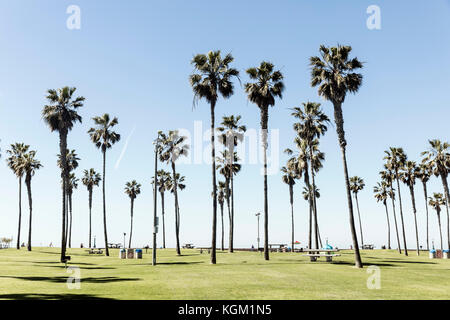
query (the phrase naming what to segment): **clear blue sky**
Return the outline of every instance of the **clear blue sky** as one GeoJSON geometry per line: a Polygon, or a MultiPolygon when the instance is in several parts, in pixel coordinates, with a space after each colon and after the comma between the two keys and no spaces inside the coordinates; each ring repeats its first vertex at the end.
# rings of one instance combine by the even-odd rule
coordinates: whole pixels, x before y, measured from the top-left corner
{"type": "MultiPolygon", "coordinates": [[[[86,97],[85,106],[79,111],[84,120],[69,135],[69,147],[76,149],[82,160],[77,175],[87,168],[101,169],[101,155],[90,141],[86,132],[92,125],[92,117],[107,112],[119,118],[117,130],[124,137],[107,155],[107,190],[109,235],[111,242],[122,242],[122,233],[129,231],[129,200],[123,191],[125,182],[134,178],[144,185],[135,205],[135,246],[151,243],[152,198],[150,180],[153,169],[153,140],[157,131],[178,128],[193,130],[194,121],[203,121],[203,128],[209,127],[209,107],[203,102],[192,110],[193,93],[187,80],[192,68],[189,62],[194,54],[216,49],[233,54],[243,82],[248,81],[243,70],[268,59],[284,72],[286,89],[284,96],[270,112],[270,128],[280,130],[280,151],[291,146],[294,135],[289,108],[306,101],[321,101],[326,114],[333,116],[331,104],[321,99],[310,85],[308,58],[317,54],[319,45],[350,44],[358,58],[364,62],[364,83],[357,95],[349,96],[344,106],[345,127],[349,144],[348,155],[350,174],[364,177],[367,187],[359,196],[366,242],[379,246],[387,241],[384,208],[374,200],[372,190],[382,166],[383,151],[390,146],[402,146],[412,160],[418,160],[430,137],[449,141],[450,42],[450,1],[280,1],[176,1],[7,1],[0,2],[0,134],[2,154],[0,169],[0,236],[16,236],[17,216],[17,181],[4,162],[4,152],[12,142],[24,142],[31,145],[44,166],[33,179],[34,219],[33,245],[60,244],[60,177],[55,163],[58,150],[58,135],[50,132],[41,118],[46,89],[68,85],[78,87],[77,93],[86,97]],[[81,8],[81,30],[66,29],[67,7],[73,3],[81,8]],[[381,7],[381,30],[368,30],[366,8],[373,3],[381,7]],[[128,147],[117,169],[115,165],[131,132],[128,147]]],[[[342,248],[351,244],[340,154],[334,124],[320,143],[327,159],[317,179],[322,196],[318,204],[321,235],[342,248]]],[[[181,241],[208,246],[211,235],[210,165],[179,165],[179,171],[186,176],[187,188],[181,194],[181,241]]],[[[256,212],[262,210],[263,194],[260,165],[244,165],[236,181],[236,246],[256,245],[256,212]]],[[[278,174],[269,177],[270,243],[289,243],[290,233],[288,190],[278,174]]],[[[216,116],[240,114],[248,128],[259,128],[259,110],[248,102],[242,88],[237,83],[235,95],[227,101],[219,100],[216,116]]],[[[81,185],[74,195],[74,244],[87,243],[88,219],[87,190],[81,185]]],[[[298,184],[295,190],[296,239],[305,244],[307,238],[307,207],[298,184]]],[[[96,188],[94,196],[94,230],[98,243],[102,243],[101,192],[96,188]]],[[[413,219],[409,195],[404,187],[403,192],[409,246],[415,245],[413,219]]],[[[421,244],[425,243],[425,219],[423,195],[419,184],[416,189],[421,244]]],[[[169,194],[167,204],[167,236],[169,247],[175,244],[172,198],[169,194]]],[[[23,197],[23,235],[28,227],[27,199],[23,197]]],[[[431,237],[438,239],[436,216],[431,211],[431,237]]],[[[433,178],[429,193],[442,190],[438,180],[433,178]]],[[[286,158],[280,153],[282,165],[286,158]]]]}

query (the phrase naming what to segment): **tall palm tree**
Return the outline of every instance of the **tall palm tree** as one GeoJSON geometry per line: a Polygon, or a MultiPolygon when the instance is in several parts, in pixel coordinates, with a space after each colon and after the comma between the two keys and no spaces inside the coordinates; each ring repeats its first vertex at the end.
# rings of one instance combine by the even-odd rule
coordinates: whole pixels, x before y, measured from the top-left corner
{"type": "Polygon", "coordinates": [[[32,200],[31,181],[36,171],[42,167],[41,163],[35,157],[37,151],[29,151],[23,155],[23,160],[22,164],[25,175],[25,182],[27,189],[28,194],[29,212],[29,223],[28,242],[27,246],[28,252],[32,250],[31,242],[32,228],[32,200]]]}
{"type": "MultiPolygon", "coordinates": [[[[165,250],[166,247],[165,240],[165,191],[167,191],[167,184],[170,179],[170,173],[162,169],[157,171],[157,180],[158,192],[160,193],[161,201],[162,215],[163,237],[163,242],[162,246],[165,250]]],[[[153,176],[152,183],[154,186],[154,178],[153,176]]]]}
{"type": "Polygon", "coordinates": [[[18,233],[16,246],[19,251],[20,249],[21,227],[22,206],[21,204],[22,194],[22,179],[24,174],[23,159],[23,155],[27,153],[30,146],[23,143],[15,143],[11,145],[11,149],[6,151],[10,156],[6,159],[8,167],[11,169],[18,179],[19,183],[19,210],[18,229],[18,233]]]}
{"type": "Polygon", "coordinates": [[[401,171],[407,160],[407,157],[402,148],[396,148],[390,147],[389,151],[385,151],[386,156],[383,158],[387,161],[386,165],[392,172],[397,183],[398,196],[399,202],[401,220],[405,255],[408,256],[408,252],[407,248],[406,239],[405,229],[403,215],[403,209],[402,205],[400,185],[399,180],[400,182],[402,172],[401,171]]]}
{"type": "MultiPolygon", "coordinates": [[[[236,116],[233,115],[229,116],[224,116],[221,125],[218,129],[220,133],[219,138],[219,142],[223,144],[228,151],[229,157],[227,158],[228,166],[233,169],[233,156],[230,156],[235,154],[235,148],[238,144],[238,142],[242,142],[244,138],[244,134],[246,131],[246,126],[239,123],[241,119],[240,115],[236,116]]],[[[234,235],[234,174],[230,174],[231,211],[229,233],[229,252],[232,253],[233,251],[234,235]]]]}
{"type": "Polygon", "coordinates": [[[421,163],[420,165],[419,163],[418,177],[421,181],[422,182],[425,201],[426,213],[426,235],[427,251],[431,250],[430,249],[429,244],[429,218],[428,205],[427,198],[428,200],[427,182],[429,181],[431,174],[432,174],[431,169],[426,163],[421,163]]]}
{"type": "Polygon", "coordinates": [[[450,144],[447,142],[442,142],[436,139],[429,141],[430,146],[429,150],[422,153],[425,156],[424,163],[428,163],[436,177],[440,176],[443,185],[444,191],[447,214],[447,229],[448,247],[450,251],[450,225],[449,204],[450,198],[449,189],[447,181],[448,174],[450,171],[450,144]]]}
{"type": "Polygon", "coordinates": [[[224,228],[223,211],[225,199],[226,188],[226,184],[223,180],[218,182],[218,186],[217,201],[218,201],[221,212],[221,250],[224,251],[224,228]]]}
{"type": "Polygon", "coordinates": [[[387,204],[387,200],[389,192],[387,183],[384,181],[380,182],[382,183],[378,182],[377,185],[373,188],[374,194],[375,199],[376,198],[377,202],[382,202],[385,208],[386,216],[387,220],[388,242],[387,242],[389,251],[391,249],[390,234],[390,225],[388,209],[387,204]]]}
{"type": "Polygon", "coordinates": [[[195,69],[194,73],[190,77],[190,83],[194,92],[194,103],[200,99],[204,99],[210,104],[211,122],[211,149],[212,171],[213,207],[212,239],[211,264],[216,264],[216,240],[217,218],[217,195],[215,153],[215,106],[220,95],[225,99],[230,97],[234,94],[233,78],[239,77],[239,71],[229,66],[235,60],[231,54],[227,54],[222,59],[220,50],[215,51],[211,51],[207,54],[197,54],[191,62],[195,69]]]}
{"type": "Polygon", "coordinates": [[[106,151],[112,147],[116,143],[120,140],[120,135],[112,130],[118,123],[118,117],[110,118],[109,114],[105,114],[102,116],[94,117],[93,120],[96,127],[88,129],[88,133],[92,141],[97,148],[101,150],[103,157],[103,175],[102,180],[103,202],[103,217],[104,227],[105,249],[106,256],[109,256],[108,240],[107,233],[106,208],[106,195],[105,186],[106,164],[106,151]]]}
{"type": "Polygon", "coordinates": [[[321,56],[314,56],[310,58],[310,64],[312,68],[311,75],[311,83],[312,87],[319,86],[318,90],[318,94],[334,104],[334,115],[339,144],[341,149],[342,157],[344,168],[344,173],[349,211],[350,225],[355,255],[355,267],[362,268],[362,263],[359,250],[354,221],[353,209],[348,171],[346,155],[346,150],[347,142],[345,138],[344,121],[342,109],[347,93],[356,93],[362,84],[363,76],[355,71],[363,67],[362,63],[356,58],[349,59],[349,55],[352,50],[351,46],[339,46],[329,48],[321,44],[319,51],[321,56]]]}
{"type": "Polygon", "coordinates": [[[85,185],[88,191],[89,195],[88,202],[89,200],[89,248],[91,248],[92,222],[92,206],[93,194],[93,190],[95,186],[99,186],[99,184],[101,180],[100,174],[96,172],[93,168],[92,168],[88,170],[84,170],[84,175],[82,179],[82,183],[85,185]]]}
{"type": "Polygon", "coordinates": [[[74,125],[77,121],[81,123],[82,119],[80,115],[77,112],[78,108],[82,107],[85,98],[81,96],[74,98],[73,96],[76,90],[74,87],[65,87],[56,90],[52,89],[48,90],[47,100],[49,101],[49,105],[45,105],[42,112],[43,119],[49,127],[52,132],[57,131],[59,134],[59,144],[62,164],[61,175],[63,181],[62,192],[62,229],[61,252],[60,258],[61,262],[66,261],[66,240],[65,236],[67,207],[66,209],[66,194],[68,183],[69,173],[66,156],[68,148],[67,147],[67,140],[68,132],[71,131],[74,125]]]}
{"type": "Polygon", "coordinates": [[[323,113],[320,107],[321,103],[308,102],[302,103],[302,107],[296,107],[292,109],[292,115],[301,122],[294,124],[294,130],[297,131],[300,137],[305,140],[309,151],[308,155],[310,164],[310,173],[312,180],[312,188],[310,188],[312,198],[314,218],[316,229],[315,235],[317,244],[318,235],[317,206],[315,195],[312,191],[316,189],[315,180],[315,174],[322,166],[321,162],[324,158],[323,153],[318,152],[318,146],[320,137],[326,133],[327,129],[326,124],[330,122],[328,116],[323,113]],[[314,152],[319,165],[320,166],[314,166],[314,152]],[[321,159],[317,159],[317,155],[321,157],[321,159]]]}
{"type": "Polygon", "coordinates": [[[436,214],[437,214],[439,228],[440,234],[441,251],[443,251],[443,241],[441,223],[440,214],[441,210],[441,206],[445,205],[445,203],[444,196],[440,193],[434,193],[432,197],[429,198],[429,205],[436,210],[436,214]]]}
{"type": "Polygon", "coordinates": [[[352,192],[354,196],[357,207],[358,217],[360,229],[361,241],[361,245],[364,245],[363,234],[362,225],[359,207],[358,196],[357,198],[358,193],[364,189],[365,185],[364,180],[357,176],[355,176],[350,178],[350,189],[352,192]]]}
{"type": "Polygon", "coordinates": [[[176,236],[176,247],[177,255],[181,255],[180,245],[179,240],[179,219],[180,217],[179,212],[178,195],[178,191],[179,187],[177,187],[179,175],[177,175],[176,170],[176,162],[180,156],[187,156],[189,147],[186,143],[186,136],[180,136],[178,130],[173,131],[169,131],[168,135],[161,134],[162,140],[162,151],[160,155],[160,161],[165,162],[171,165],[172,173],[172,178],[170,184],[168,180],[171,192],[173,190],[175,201],[175,214],[176,236]]]}
{"type": "Polygon", "coordinates": [[[297,175],[295,171],[291,168],[286,167],[282,167],[281,172],[283,173],[282,177],[282,181],[289,186],[289,200],[291,208],[291,240],[292,248],[294,248],[295,239],[294,234],[294,212],[293,205],[294,201],[293,192],[293,188],[296,182],[295,181],[297,177],[297,175]]]}
{"type": "Polygon", "coordinates": [[[132,180],[131,182],[127,182],[125,186],[125,193],[129,196],[131,203],[131,211],[130,209],[131,217],[130,227],[129,244],[129,248],[131,248],[132,237],[133,229],[133,219],[134,201],[136,198],[141,192],[141,184],[137,183],[136,180],[132,180]]]}
{"type": "Polygon", "coordinates": [[[282,99],[282,93],[284,89],[283,74],[278,70],[274,70],[274,66],[271,62],[262,61],[259,67],[253,67],[246,70],[246,72],[253,81],[245,84],[245,92],[247,93],[249,101],[250,101],[256,104],[260,110],[260,120],[262,133],[262,141],[264,160],[264,233],[265,237],[264,242],[264,256],[265,260],[269,260],[268,235],[268,194],[267,171],[267,155],[268,141],[267,143],[268,131],[269,107],[274,106],[276,97],[282,99]]]}
{"type": "Polygon", "coordinates": [[[414,161],[406,161],[404,166],[402,176],[401,174],[401,179],[409,188],[411,197],[412,205],[414,216],[415,227],[416,237],[417,255],[420,255],[419,240],[417,221],[416,212],[416,208],[414,188],[415,182],[417,177],[419,173],[419,169],[414,161]]]}
{"type": "MultiPolygon", "coordinates": [[[[314,191],[309,189],[306,187],[304,187],[302,193],[303,199],[309,202],[312,197],[310,196],[312,195],[317,199],[319,199],[321,195],[320,194],[320,189],[317,188],[317,186],[314,190],[314,191]]],[[[319,229],[318,224],[316,224],[315,227],[315,234],[317,239],[316,242],[316,249],[318,249],[319,248],[318,243],[320,243],[320,246],[323,247],[319,229]]],[[[313,226],[310,223],[311,227],[313,226]]],[[[311,184],[310,187],[312,188],[311,184]]]]}
{"type": "Polygon", "coordinates": [[[380,174],[383,183],[384,182],[388,186],[389,190],[388,195],[391,200],[394,219],[394,224],[396,233],[396,237],[397,241],[398,251],[401,255],[402,252],[401,249],[399,232],[398,230],[398,226],[396,217],[395,202],[395,190],[393,187],[394,176],[392,172],[388,167],[389,166],[385,165],[385,170],[381,171],[380,174]]]}

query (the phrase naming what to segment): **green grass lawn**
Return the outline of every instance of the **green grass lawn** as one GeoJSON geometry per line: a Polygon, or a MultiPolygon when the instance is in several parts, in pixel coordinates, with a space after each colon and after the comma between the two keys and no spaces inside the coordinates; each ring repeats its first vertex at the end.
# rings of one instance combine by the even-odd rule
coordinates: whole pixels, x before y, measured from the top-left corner
{"type": "Polygon", "coordinates": [[[89,255],[82,249],[69,249],[72,259],[69,266],[79,266],[81,274],[81,288],[70,290],[67,286],[68,274],[64,266],[59,261],[59,248],[36,248],[30,253],[25,250],[7,249],[0,250],[0,299],[189,299],[450,299],[450,260],[430,260],[426,251],[419,258],[413,251],[408,258],[393,251],[383,251],[379,250],[363,252],[364,269],[353,268],[353,256],[351,252],[345,252],[332,263],[322,261],[311,263],[308,258],[297,253],[273,253],[270,261],[264,261],[260,253],[238,252],[231,254],[218,252],[218,265],[209,265],[209,254],[200,254],[198,250],[182,250],[183,256],[177,257],[174,250],[158,250],[159,265],[154,268],[151,264],[151,251],[141,260],[119,260],[117,250],[111,250],[111,257],[89,255]],[[368,265],[379,265],[381,274],[381,289],[367,289],[368,265]]]}

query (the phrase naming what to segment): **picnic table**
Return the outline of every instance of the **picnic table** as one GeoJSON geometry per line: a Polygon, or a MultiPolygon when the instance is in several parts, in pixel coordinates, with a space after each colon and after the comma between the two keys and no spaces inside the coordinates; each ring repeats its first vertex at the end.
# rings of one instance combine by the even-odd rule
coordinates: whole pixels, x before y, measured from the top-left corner
{"type": "Polygon", "coordinates": [[[199,249],[201,254],[203,253],[203,250],[207,250],[208,254],[209,254],[212,248],[210,247],[200,247],[196,248],[199,249]]]}
{"type": "Polygon", "coordinates": [[[326,257],[326,262],[332,262],[332,258],[340,256],[340,254],[336,254],[335,252],[339,252],[339,249],[306,249],[302,251],[304,252],[308,252],[308,254],[303,255],[306,256],[310,257],[310,261],[312,262],[316,262],[318,258],[322,257],[326,257]]]}
{"type": "Polygon", "coordinates": [[[193,249],[196,247],[192,244],[188,243],[189,244],[186,244],[181,248],[186,249],[193,249]]]}
{"type": "Polygon", "coordinates": [[[103,253],[102,249],[90,249],[86,250],[89,254],[103,254],[103,253]]]}
{"type": "Polygon", "coordinates": [[[287,244],[269,244],[269,250],[272,252],[285,252],[287,249],[287,244]],[[277,248],[272,248],[275,247],[277,248]]]}

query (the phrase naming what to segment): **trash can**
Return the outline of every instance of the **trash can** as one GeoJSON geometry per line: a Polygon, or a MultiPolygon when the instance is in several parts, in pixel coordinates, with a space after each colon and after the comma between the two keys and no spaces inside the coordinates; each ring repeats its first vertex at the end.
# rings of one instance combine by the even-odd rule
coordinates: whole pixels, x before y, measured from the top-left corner
{"type": "Polygon", "coordinates": [[[134,259],[134,249],[127,249],[127,259],[134,259]]]}
{"type": "Polygon", "coordinates": [[[126,251],[125,249],[121,249],[119,252],[119,258],[122,259],[126,259],[126,251]]]}
{"type": "Polygon", "coordinates": [[[448,250],[444,250],[443,253],[443,259],[450,259],[450,251],[448,250]]]}
{"type": "Polygon", "coordinates": [[[142,259],[143,253],[142,249],[136,249],[135,252],[135,258],[138,259],[142,259]]]}
{"type": "Polygon", "coordinates": [[[436,257],[436,250],[430,250],[429,254],[429,258],[431,259],[435,259],[436,257]]]}

